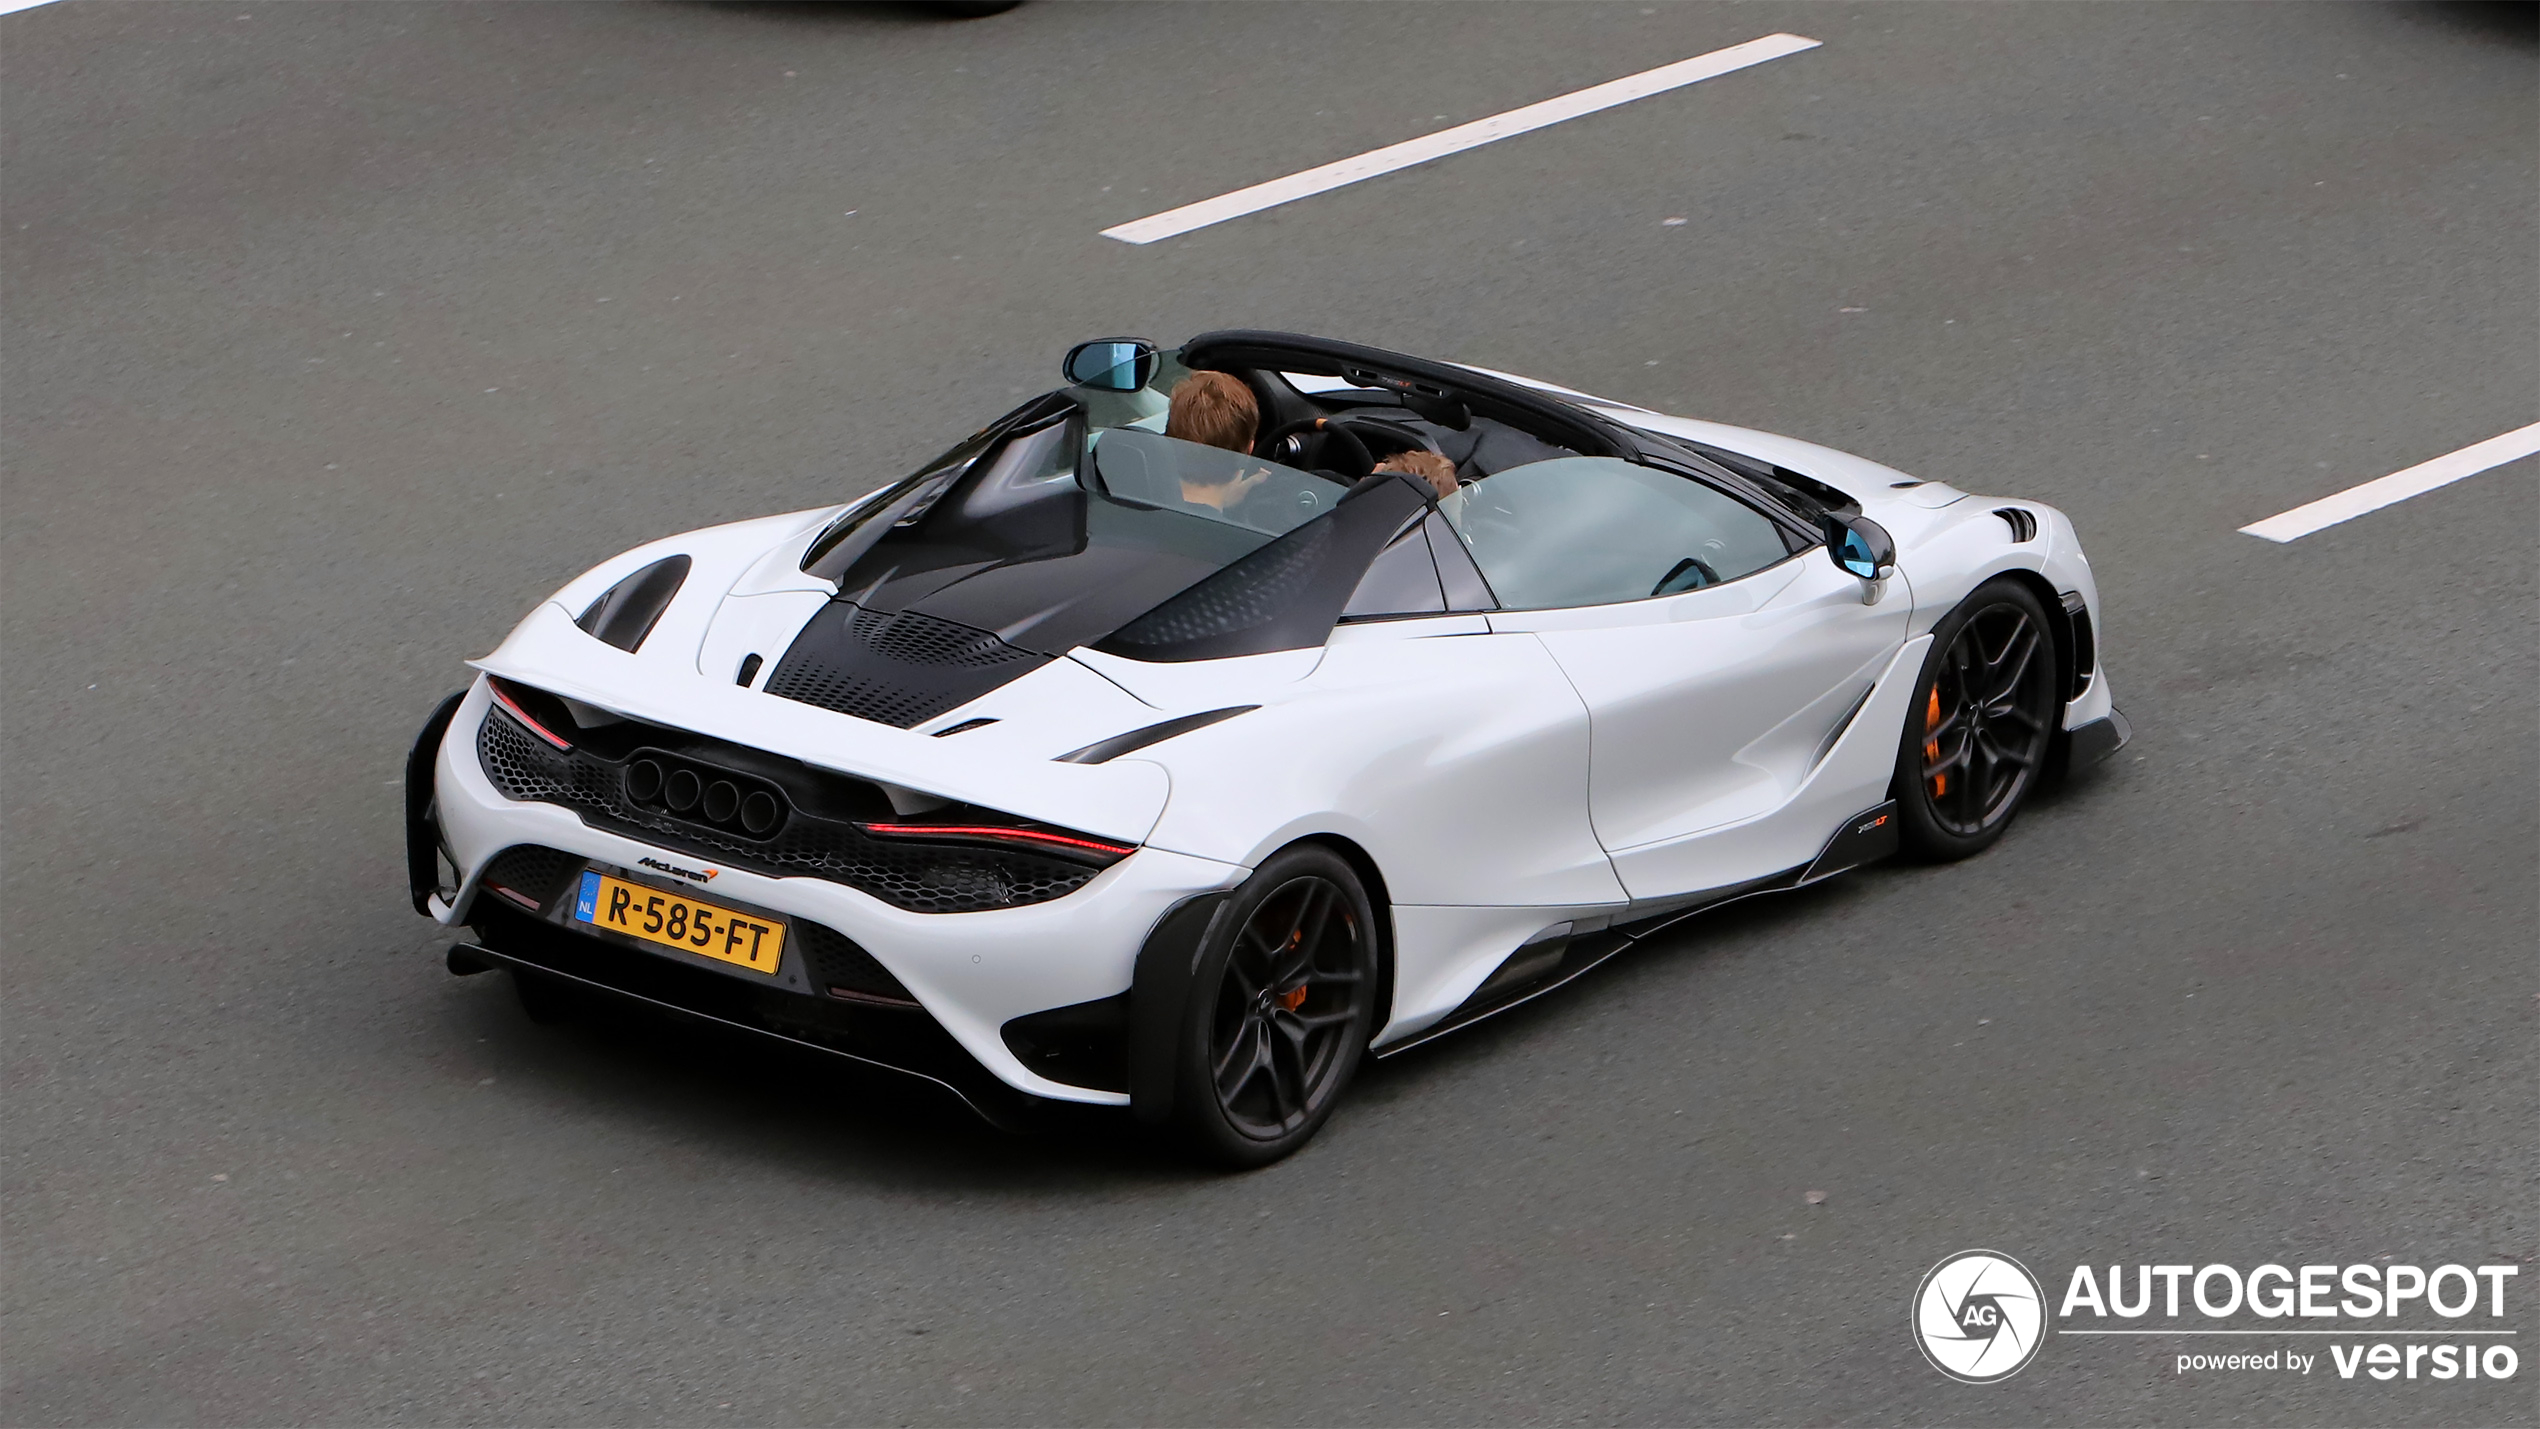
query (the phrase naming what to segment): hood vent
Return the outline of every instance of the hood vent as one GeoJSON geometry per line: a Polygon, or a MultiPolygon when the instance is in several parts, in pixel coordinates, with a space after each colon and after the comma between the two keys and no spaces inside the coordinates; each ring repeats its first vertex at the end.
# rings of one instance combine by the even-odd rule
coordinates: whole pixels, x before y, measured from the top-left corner
{"type": "Polygon", "coordinates": [[[823,607],[805,627],[765,683],[767,693],[905,730],[947,712],[1040,667],[1051,657],[1009,645],[991,632],[917,613],[881,614],[842,600],[823,607]]]}

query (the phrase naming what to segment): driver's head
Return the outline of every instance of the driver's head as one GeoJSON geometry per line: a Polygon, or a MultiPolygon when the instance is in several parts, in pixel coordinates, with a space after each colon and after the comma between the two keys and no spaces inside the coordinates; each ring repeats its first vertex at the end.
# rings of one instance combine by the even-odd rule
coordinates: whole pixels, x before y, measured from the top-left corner
{"type": "Polygon", "coordinates": [[[1390,456],[1374,465],[1374,472],[1400,472],[1417,477],[1427,482],[1441,499],[1455,494],[1459,487],[1456,470],[1452,462],[1440,454],[1419,449],[1412,449],[1390,456]]]}
{"type": "Polygon", "coordinates": [[[1258,406],[1252,393],[1241,381],[1223,372],[1201,371],[1186,378],[1172,388],[1165,434],[1169,437],[1247,454],[1252,450],[1258,423],[1258,406]]]}

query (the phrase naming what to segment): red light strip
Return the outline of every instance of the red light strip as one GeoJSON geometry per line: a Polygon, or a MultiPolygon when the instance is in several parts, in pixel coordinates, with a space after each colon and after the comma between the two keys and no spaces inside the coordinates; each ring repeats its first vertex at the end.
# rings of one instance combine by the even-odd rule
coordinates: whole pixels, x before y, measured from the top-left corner
{"type": "Polygon", "coordinates": [[[571,751],[572,743],[550,731],[506,694],[500,680],[489,678],[489,690],[494,701],[504,710],[525,725],[533,732],[560,751],[571,751]]]}
{"type": "Polygon", "coordinates": [[[965,837],[1060,846],[1119,856],[1133,852],[1135,847],[1040,831],[992,826],[930,825],[868,823],[857,825],[865,832],[876,835],[919,838],[965,837]]]}

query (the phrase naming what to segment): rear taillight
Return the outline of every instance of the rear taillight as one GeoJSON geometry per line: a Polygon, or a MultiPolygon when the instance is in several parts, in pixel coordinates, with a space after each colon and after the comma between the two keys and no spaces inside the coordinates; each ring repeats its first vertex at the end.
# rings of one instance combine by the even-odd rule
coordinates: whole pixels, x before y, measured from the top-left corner
{"type": "Polygon", "coordinates": [[[557,730],[572,727],[572,721],[557,697],[495,677],[489,677],[489,690],[494,704],[558,751],[571,751],[573,742],[557,730]]]}
{"type": "Polygon", "coordinates": [[[888,839],[963,845],[1045,853],[1096,866],[1107,866],[1135,851],[1136,845],[1097,839],[1083,834],[1030,827],[974,823],[875,823],[859,823],[857,827],[869,835],[888,839]]]}

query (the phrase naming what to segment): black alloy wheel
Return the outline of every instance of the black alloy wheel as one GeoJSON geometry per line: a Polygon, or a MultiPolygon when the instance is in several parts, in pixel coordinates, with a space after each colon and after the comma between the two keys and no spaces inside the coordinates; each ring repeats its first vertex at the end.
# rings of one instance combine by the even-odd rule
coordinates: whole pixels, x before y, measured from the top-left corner
{"type": "Polygon", "coordinates": [[[1328,849],[1307,844],[1274,855],[1230,897],[1196,969],[1177,1079],[1177,1119],[1194,1148],[1215,1160],[1239,1166],[1260,1166],[1290,1154],[1320,1129],[1357,1067],[1374,1028],[1378,973],[1374,912],[1360,881],[1346,861],[1328,849]]]}
{"type": "Polygon", "coordinates": [[[1895,785],[1907,847],[1929,860],[1969,857],[1999,839],[2044,773],[2060,708],[2057,649],[2042,605],[2024,584],[2006,579],[1986,583],[1937,627],[1904,728],[1895,785]]]}

